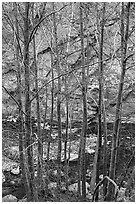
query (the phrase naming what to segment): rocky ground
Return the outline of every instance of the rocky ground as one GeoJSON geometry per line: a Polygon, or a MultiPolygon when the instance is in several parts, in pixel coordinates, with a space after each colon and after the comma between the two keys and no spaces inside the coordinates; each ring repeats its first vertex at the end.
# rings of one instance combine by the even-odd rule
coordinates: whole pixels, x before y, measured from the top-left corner
{"type": "MultiPolygon", "coordinates": [[[[18,136],[18,131],[13,128],[7,128],[7,125],[3,130],[3,147],[2,168],[3,172],[2,185],[2,192],[3,202],[26,202],[26,194],[22,177],[19,164],[19,159],[18,136]]],[[[78,123],[76,127],[75,125],[72,130],[72,134],[70,140],[71,146],[70,150],[69,171],[69,190],[66,194],[65,183],[65,174],[63,156],[63,150],[62,153],[62,187],[61,200],[65,202],[66,201],[78,201],[77,189],[78,173],[78,154],[80,134],[80,127],[78,123]]],[[[48,181],[47,180],[47,176],[44,169],[44,175],[45,179],[48,184],[48,192],[41,192],[40,194],[41,201],[56,201],[57,169],[57,162],[56,158],[57,152],[57,132],[56,127],[52,134],[52,141],[50,151],[50,160],[48,163],[48,181]]],[[[118,163],[118,175],[118,180],[126,167],[127,163],[126,162],[131,155],[133,151],[134,147],[134,124],[127,123],[122,125],[121,132],[121,137],[122,137],[120,146],[119,155],[120,155],[118,163]]],[[[87,181],[86,185],[87,187],[87,201],[91,201],[91,195],[89,185],[92,174],[94,157],[95,152],[96,140],[97,138],[95,132],[96,127],[92,127],[87,137],[86,150],[86,165],[87,173],[86,177],[87,181]]],[[[111,148],[112,128],[112,124],[108,122],[108,144],[111,148]]],[[[47,169],[46,151],[47,149],[47,143],[45,139],[44,144],[44,164],[47,169]]],[[[37,163],[37,143],[33,146],[34,150],[34,159],[37,163]]],[[[62,150],[64,147],[64,143],[62,140],[62,150]]],[[[108,158],[110,158],[110,151],[108,151],[108,158]]],[[[66,129],[62,130],[62,134],[65,134],[65,130],[66,129]]],[[[134,160],[131,164],[131,169],[134,164],[134,160]]],[[[125,178],[125,181],[129,178],[125,178]]],[[[48,131],[48,129],[44,131],[48,131]]],[[[37,174],[37,170],[35,173],[37,174]]],[[[124,188],[124,186],[121,187],[124,188]]]]}

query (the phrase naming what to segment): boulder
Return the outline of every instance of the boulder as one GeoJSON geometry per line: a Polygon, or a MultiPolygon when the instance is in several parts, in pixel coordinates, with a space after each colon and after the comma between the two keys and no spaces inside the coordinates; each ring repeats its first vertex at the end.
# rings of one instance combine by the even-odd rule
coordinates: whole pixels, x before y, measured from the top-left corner
{"type": "Polygon", "coordinates": [[[17,167],[13,167],[11,170],[11,173],[15,175],[19,175],[20,173],[20,167],[18,165],[17,167]]]}
{"type": "Polygon", "coordinates": [[[17,202],[17,198],[15,196],[11,195],[8,195],[2,198],[2,202],[17,202]]]}
{"type": "MultiPolygon", "coordinates": [[[[75,184],[71,184],[68,188],[70,192],[71,190],[73,193],[77,193],[78,191],[78,183],[73,183],[75,184]]],[[[88,194],[90,189],[90,185],[86,182],[86,194],[88,194]]],[[[82,192],[82,180],[80,184],[81,184],[81,194],[82,192]]]]}

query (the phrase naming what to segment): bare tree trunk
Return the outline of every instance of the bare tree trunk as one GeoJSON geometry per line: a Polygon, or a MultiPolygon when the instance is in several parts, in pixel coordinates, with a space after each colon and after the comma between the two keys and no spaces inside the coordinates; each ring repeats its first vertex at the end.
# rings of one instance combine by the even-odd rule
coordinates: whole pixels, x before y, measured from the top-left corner
{"type": "MultiPolygon", "coordinates": [[[[125,8],[125,3],[122,2],[121,19],[121,76],[119,84],[119,88],[118,92],[116,108],[115,120],[113,129],[112,142],[111,159],[110,164],[110,168],[109,177],[113,180],[115,180],[115,178],[116,164],[118,147],[119,133],[119,129],[121,118],[122,100],[122,96],[124,81],[124,79],[126,71],[126,57],[127,47],[129,28],[129,20],[130,2],[127,3],[126,8],[125,10],[124,6],[125,8]],[[124,25],[124,20],[126,14],[126,28],[124,25]]],[[[114,189],[111,183],[109,183],[108,188],[108,192],[105,199],[106,201],[110,201],[114,200],[114,189]]]]}
{"type": "MultiPolygon", "coordinates": [[[[49,179],[49,169],[50,171],[49,167],[49,163],[50,151],[51,137],[53,124],[53,120],[54,104],[54,79],[53,81],[54,77],[54,71],[53,67],[54,68],[53,54],[51,51],[51,66],[52,74],[51,72],[52,76],[51,75],[52,79],[51,92],[51,106],[50,121],[50,129],[48,141],[47,146],[47,164],[46,168],[47,172],[47,176],[49,179]]],[[[47,181],[46,186],[48,189],[48,183],[47,181]]],[[[51,48],[52,46],[52,39],[51,41],[51,48]]]]}
{"type": "MultiPolygon", "coordinates": [[[[22,170],[22,174],[23,174],[22,180],[24,183],[24,187],[26,188],[27,196],[28,200],[32,200],[32,195],[30,186],[31,180],[30,181],[30,176],[28,168],[27,156],[26,155],[24,152],[24,139],[26,139],[22,136],[25,134],[23,113],[23,108],[21,96],[22,89],[21,82],[21,69],[19,61],[20,60],[19,53],[22,50],[18,49],[20,48],[19,41],[19,37],[18,39],[19,34],[18,17],[17,3],[14,3],[15,17],[16,36],[16,50],[17,68],[17,77],[18,95],[19,113],[19,118],[18,118],[20,134],[19,132],[19,143],[20,161],[20,165],[22,170]]],[[[20,53],[21,55],[23,54],[21,53],[20,53]]]]}
{"type": "MultiPolygon", "coordinates": [[[[68,191],[68,176],[69,160],[67,156],[67,150],[68,138],[69,134],[68,136],[69,120],[69,95],[68,91],[69,81],[68,76],[65,76],[65,88],[66,102],[65,106],[66,110],[65,115],[66,113],[66,135],[64,145],[64,155],[65,167],[66,177],[65,175],[66,181],[66,188],[68,191]]],[[[67,45],[66,52],[68,55],[69,49],[69,44],[71,32],[72,24],[71,20],[73,19],[74,11],[73,12],[74,4],[73,2],[72,4],[71,18],[70,22],[68,36],[68,40],[67,45]]],[[[65,71],[67,74],[69,67],[68,69],[68,64],[67,60],[68,56],[66,54],[66,62],[65,71]]]]}
{"type": "Polygon", "coordinates": [[[83,108],[83,118],[82,131],[81,135],[80,156],[80,182],[82,179],[82,195],[81,199],[82,201],[86,201],[86,176],[85,159],[85,149],[86,143],[87,125],[87,100],[86,96],[87,88],[85,72],[85,67],[84,69],[85,62],[84,45],[84,39],[83,22],[83,18],[82,3],[80,3],[80,26],[81,42],[81,46],[82,64],[82,90],[83,108]]]}
{"type": "Polygon", "coordinates": [[[22,89],[21,73],[21,69],[19,61],[20,61],[19,52],[19,37],[18,39],[19,34],[18,17],[17,3],[14,3],[15,18],[16,36],[16,58],[17,64],[17,79],[18,95],[19,113],[18,121],[19,125],[19,149],[20,161],[20,165],[22,172],[22,181],[24,184],[24,186],[26,189],[28,197],[29,197],[31,193],[30,192],[30,186],[28,178],[28,174],[26,170],[25,161],[26,160],[24,152],[24,134],[25,132],[24,127],[23,108],[21,95],[22,89]]]}
{"type": "MultiPolygon", "coordinates": [[[[55,12],[53,15],[54,35],[55,45],[54,43],[55,47],[55,54],[56,64],[56,68],[58,75],[58,87],[57,104],[57,110],[58,126],[58,153],[57,157],[58,163],[58,167],[57,174],[58,172],[57,187],[57,191],[58,191],[57,193],[58,201],[60,201],[60,197],[61,183],[61,140],[62,136],[61,131],[61,80],[59,76],[60,76],[60,69],[59,58],[58,51],[57,34],[57,26],[55,12]]],[[[52,2],[53,11],[54,13],[55,7],[54,2],[53,4],[52,2]]]]}
{"type": "MultiPolygon", "coordinates": [[[[34,61],[34,65],[35,81],[35,89],[37,94],[36,97],[36,106],[37,122],[37,127],[38,143],[38,162],[37,171],[38,185],[39,187],[42,186],[43,181],[42,180],[42,171],[43,155],[43,150],[42,139],[41,128],[41,124],[40,107],[39,101],[38,84],[38,72],[36,56],[36,49],[35,36],[34,34],[33,41],[33,49],[34,61]]],[[[32,13],[33,25],[35,25],[34,20],[34,5],[33,3],[32,13]]]]}
{"type": "MultiPolygon", "coordinates": [[[[65,78],[65,87],[66,101],[65,107],[66,111],[65,110],[66,118],[66,132],[64,146],[64,161],[68,162],[67,161],[67,147],[68,133],[68,122],[69,110],[68,103],[69,99],[68,94],[68,83],[66,75],[65,78]]],[[[65,72],[67,72],[67,68],[66,67],[65,72]]]]}
{"type": "Polygon", "coordinates": [[[26,2],[25,4],[25,8],[24,25],[24,60],[25,78],[25,133],[25,140],[26,144],[25,146],[27,150],[28,167],[30,175],[30,187],[31,195],[29,195],[28,200],[29,201],[37,201],[36,187],[35,183],[34,170],[33,153],[31,137],[32,134],[31,129],[31,112],[30,93],[30,79],[29,60],[29,19],[30,3],[26,2]]]}
{"type": "MultiPolygon", "coordinates": [[[[23,115],[22,111],[23,109],[21,95],[22,86],[21,79],[21,70],[19,60],[20,59],[19,56],[19,47],[18,40],[20,39],[16,40],[16,53],[17,75],[17,80],[18,92],[18,96],[19,112],[19,127],[20,131],[19,136],[19,144],[20,160],[20,165],[23,172],[24,170],[24,163],[23,146],[23,138],[24,140],[23,136],[24,132],[23,123],[23,115]]],[[[18,35],[19,36],[18,20],[16,19],[18,19],[17,4],[18,3],[14,3],[15,16],[15,20],[16,32],[17,33],[16,37],[16,39],[18,35]]]]}
{"type": "Polygon", "coordinates": [[[68,190],[68,162],[67,151],[68,137],[68,133],[69,119],[69,104],[68,89],[68,85],[66,75],[65,77],[65,86],[66,100],[66,133],[64,145],[64,154],[65,168],[65,176],[66,180],[65,178],[66,184],[66,190],[68,190]]]}
{"type": "MultiPolygon", "coordinates": [[[[44,130],[46,125],[47,115],[48,101],[48,87],[46,85],[45,90],[46,99],[45,104],[45,109],[44,113],[45,111],[44,116],[44,124],[42,130],[44,130]]],[[[42,141],[44,139],[42,136],[42,141]]]]}
{"type": "MultiPolygon", "coordinates": [[[[65,87],[66,101],[65,107],[66,111],[65,110],[66,118],[66,132],[64,146],[64,161],[68,162],[67,161],[67,147],[68,133],[68,121],[69,111],[68,113],[69,109],[68,104],[69,99],[68,94],[68,83],[66,75],[65,78],[65,87]]],[[[65,68],[65,72],[67,72],[67,68],[65,68]]]]}
{"type": "MultiPolygon", "coordinates": [[[[93,167],[93,171],[91,179],[90,186],[91,193],[95,192],[94,191],[95,185],[96,185],[97,169],[98,156],[99,146],[99,137],[97,137],[96,146],[95,154],[94,158],[93,167]]],[[[96,24],[97,28],[96,33],[98,33],[99,22],[98,9],[98,2],[95,3],[96,18],[96,24]]],[[[97,34],[96,36],[98,44],[99,46],[99,37],[97,34]]]]}
{"type": "MultiPolygon", "coordinates": [[[[50,146],[51,140],[50,142],[51,138],[52,130],[53,122],[53,118],[54,104],[54,79],[53,81],[54,77],[54,68],[53,70],[54,66],[53,53],[52,51],[51,54],[51,66],[52,74],[51,72],[52,76],[52,80],[51,91],[51,107],[50,122],[50,129],[49,138],[47,146],[47,162],[49,159],[50,146]]],[[[51,48],[52,46],[52,39],[51,41],[51,48]]]]}
{"type": "MultiPolygon", "coordinates": [[[[102,19],[101,30],[99,40],[100,38],[99,49],[100,47],[99,56],[99,62],[100,60],[99,69],[99,95],[98,112],[98,150],[96,173],[96,183],[97,185],[99,181],[100,169],[101,158],[102,144],[102,100],[103,84],[103,49],[104,33],[105,16],[105,2],[103,5],[102,15],[102,19]]],[[[98,201],[98,191],[97,191],[95,199],[95,201],[98,201]]]]}
{"type": "MultiPolygon", "coordinates": [[[[104,95],[102,95],[102,103],[103,119],[103,132],[104,136],[103,151],[103,177],[107,176],[107,162],[108,164],[107,158],[108,160],[107,155],[107,128],[106,113],[104,99],[104,95]]],[[[104,198],[107,192],[107,183],[108,183],[106,179],[103,184],[103,194],[104,198]]],[[[104,89],[103,92],[104,94],[104,89]]],[[[102,88],[103,90],[103,87],[102,88]]]]}

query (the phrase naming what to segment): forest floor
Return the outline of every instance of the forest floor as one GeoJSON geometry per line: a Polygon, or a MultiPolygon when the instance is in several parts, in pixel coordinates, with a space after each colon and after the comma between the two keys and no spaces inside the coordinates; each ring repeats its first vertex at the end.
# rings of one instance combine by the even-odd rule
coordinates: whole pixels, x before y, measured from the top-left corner
{"type": "MultiPolygon", "coordinates": [[[[3,197],[10,195],[14,195],[18,202],[25,197],[25,191],[24,186],[20,183],[21,179],[21,176],[19,172],[19,157],[18,136],[18,132],[10,128],[11,129],[3,128],[3,155],[2,160],[3,180],[2,193],[3,197]]],[[[78,171],[79,171],[78,164],[78,153],[80,137],[80,133],[81,127],[77,127],[80,125],[76,125],[78,126],[74,128],[73,127],[69,142],[71,146],[70,149],[69,172],[69,190],[67,193],[64,190],[63,186],[65,186],[65,178],[64,161],[63,162],[64,155],[64,138],[62,141],[62,184],[61,201],[64,202],[70,201],[71,202],[77,202],[79,198],[78,197],[77,192],[78,171]]],[[[133,123],[129,124],[123,124],[121,128],[121,142],[119,150],[119,157],[117,173],[117,182],[120,183],[123,174],[126,168],[127,162],[130,158],[134,148],[134,132],[133,123]]],[[[47,179],[47,175],[44,169],[43,174],[50,190],[52,192],[49,197],[41,196],[40,201],[56,201],[56,197],[57,167],[57,131],[55,128],[52,134],[52,140],[50,148],[50,163],[48,163],[48,167],[49,171],[48,176],[48,182],[47,179]]],[[[87,182],[87,186],[89,185],[92,174],[95,150],[97,137],[95,133],[91,132],[87,137],[86,147],[86,151],[87,175],[86,174],[87,182]]],[[[44,157],[43,155],[45,168],[47,168],[46,156],[47,154],[47,146],[46,135],[44,135],[44,157]]],[[[108,123],[108,146],[111,146],[112,125],[108,123]]],[[[34,151],[34,157],[35,165],[37,162],[37,142],[34,138],[34,143],[33,147],[34,151]]],[[[134,164],[133,161],[130,166],[128,174],[125,178],[125,182],[127,181],[134,164]]],[[[91,201],[91,196],[89,190],[87,197],[87,201],[91,201]]],[[[65,128],[62,131],[63,138],[65,137],[65,128]]],[[[110,150],[108,147],[108,158],[110,158],[110,150]]],[[[101,200],[101,193],[100,198],[101,200]]],[[[124,186],[121,187],[124,188],[124,186]]]]}

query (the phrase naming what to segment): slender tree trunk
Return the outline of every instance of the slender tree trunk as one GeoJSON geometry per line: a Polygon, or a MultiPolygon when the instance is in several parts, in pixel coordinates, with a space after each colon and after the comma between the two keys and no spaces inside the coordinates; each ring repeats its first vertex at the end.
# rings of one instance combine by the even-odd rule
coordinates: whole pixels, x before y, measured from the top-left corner
{"type": "MultiPolygon", "coordinates": [[[[93,171],[91,179],[90,186],[91,193],[95,192],[94,191],[95,186],[96,184],[97,170],[98,155],[99,147],[99,134],[98,134],[96,143],[96,147],[93,166],[93,171]]],[[[96,31],[97,34],[98,32],[99,26],[99,22],[98,7],[98,2],[95,3],[96,18],[96,28],[97,26],[96,31]]],[[[96,35],[97,41],[99,45],[99,37],[100,36],[96,35]]],[[[99,105],[97,104],[96,104],[97,106],[99,105]]]]}
{"type": "MultiPolygon", "coordinates": [[[[61,183],[61,140],[62,136],[61,131],[61,80],[59,76],[60,76],[60,68],[59,59],[57,41],[57,26],[55,12],[53,15],[54,38],[55,44],[54,42],[55,48],[55,52],[56,64],[56,68],[58,75],[58,87],[57,104],[57,110],[58,126],[58,153],[57,157],[58,163],[58,167],[57,174],[58,172],[57,187],[57,191],[58,191],[57,193],[58,201],[60,201],[60,197],[61,183]]],[[[52,3],[53,11],[55,10],[55,6],[54,3],[52,3]]]]}
{"type": "MultiPolygon", "coordinates": [[[[49,179],[49,169],[50,171],[49,166],[49,161],[50,151],[51,137],[53,124],[53,120],[54,104],[54,79],[53,81],[54,77],[54,71],[53,67],[54,68],[53,54],[51,51],[51,63],[52,77],[51,75],[52,79],[51,92],[51,106],[50,121],[50,129],[48,141],[47,146],[47,169],[46,167],[47,172],[47,176],[49,179]]],[[[48,187],[48,183],[46,183],[47,189],[48,187]]],[[[51,48],[52,46],[52,39],[51,41],[51,48]]]]}
{"type": "MultiPolygon", "coordinates": [[[[20,165],[23,172],[24,168],[24,163],[23,146],[23,134],[24,130],[23,125],[23,115],[22,111],[23,109],[21,95],[21,89],[22,91],[21,84],[22,84],[21,81],[21,70],[19,60],[20,59],[19,56],[19,47],[18,40],[16,40],[16,53],[17,75],[17,81],[18,91],[18,95],[19,111],[19,127],[20,131],[19,138],[19,144],[20,160],[20,165]]],[[[16,37],[16,39],[18,35],[19,36],[18,20],[16,19],[18,19],[17,4],[18,3],[14,3],[15,15],[16,32],[17,33],[16,37]]]]}
{"type": "MultiPolygon", "coordinates": [[[[44,124],[42,130],[44,130],[46,125],[47,118],[47,114],[48,102],[48,87],[46,85],[45,90],[46,99],[45,104],[45,109],[44,113],[45,111],[44,116],[44,124]]],[[[42,136],[42,141],[44,139],[42,136]]]]}
{"type": "MultiPolygon", "coordinates": [[[[102,96],[102,103],[103,119],[103,132],[104,136],[103,151],[103,177],[107,176],[107,162],[108,164],[107,157],[107,128],[106,113],[104,99],[104,94],[102,96]]],[[[107,183],[108,183],[106,179],[103,184],[103,194],[104,198],[107,192],[107,183]]],[[[103,92],[104,93],[104,89],[103,92]]],[[[102,88],[103,90],[103,87],[102,88]]]]}
{"type": "MultiPolygon", "coordinates": [[[[50,146],[51,140],[50,142],[51,138],[52,130],[53,122],[53,118],[54,104],[54,79],[53,81],[54,77],[54,68],[53,70],[54,66],[53,53],[52,51],[51,54],[51,67],[52,73],[51,71],[52,77],[51,75],[52,79],[51,92],[51,107],[50,122],[50,130],[48,143],[47,148],[47,162],[49,159],[50,146]]],[[[52,46],[52,39],[51,41],[51,48],[52,46]]]]}
{"type": "Polygon", "coordinates": [[[30,190],[30,186],[28,178],[28,174],[26,170],[25,162],[24,145],[24,132],[25,134],[24,126],[23,110],[22,100],[21,96],[22,88],[21,73],[21,69],[19,61],[20,61],[19,52],[19,39],[17,39],[19,35],[18,18],[17,3],[14,3],[15,17],[16,36],[16,53],[17,75],[17,79],[18,95],[19,113],[18,121],[19,125],[19,147],[20,161],[20,165],[22,172],[22,181],[27,192],[28,198],[31,195],[30,190]]]}
{"type": "Polygon", "coordinates": [[[66,190],[68,190],[68,167],[69,169],[68,162],[67,151],[68,137],[68,133],[69,119],[69,104],[68,89],[68,85],[66,77],[65,78],[65,88],[66,92],[65,90],[66,96],[66,133],[64,145],[64,154],[65,168],[65,173],[66,177],[65,175],[66,180],[65,178],[66,184],[66,190]]]}
{"type": "Polygon", "coordinates": [[[85,63],[84,45],[84,39],[83,18],[82,3],[80,3],[80,26],[81,42],[81,46],[82,64],[82,90],[83,108],[83,120],[82,129],[81,138],[80,155],[80,182],[82,179],[82,195],[81,199],[82,201],[86,201],[86,176],[85,159],[85,149],[86,143],[87,125],[87,100],[86,96],[87,88],[86,84],[85,69],[84,67],[85,63]]]}
{"type": "MultiPolygon", "coordinates": [[[[126,6],[126,11],[125,8],[125,3],[122,2],[121,19],[121,76],[120,80],[118,93],[117,100],[116,109],[115,120],[113,129],[112,142],[111,159],[110,164],[110,168],[109,177],[113,180],[115,180],[115,178],[116,164],[118,147],[119,133],[119,129],[121,118],[122,100],[122,94],[123,90],[124,80],[126,69],[126,59],[127,45],[129,29],[129,20],[130,2],[128,2],[126,6]],[[125,13],[126,15],[126,26],[125,28],[124,23],[125,13]]],[[[111,201],[114,200],[114,189],[112,184],[110,183],[109,182],[108,188],[108,192],[105,200],[107,201],[111,201]]]]}
{"type": "MultiPolygon", "coordinates": [[[[102,20],[100,36],[100,40],[99,47],[100,45],[99,58],[100,63],[99,66],[99,94],[98,111],[98,154],[97,159],[96,176],[96,183],[97,185],[99,181],[100,169],[101,158],[102,144],[102,99],[103,83],[103,47],[104,35],[104,31],[105,15],[105,2],[103,5],[102,16],[102,20]]],[[[95,199],[95,201],[98,201],[98,191],[97,191],[95,199]]]]}
{"type": "MultiPolygon", "coordinates": [[[[66,180],[66,188],[68,191],[68,170],[69,166],[68,161],[67,152],[68,136],[69,120],[69,98],[68,91],[69,81],[68,76],[65,76],[65,86],[66,102],[66,135],[64,145],[64,156],[65,166],[66,178],[65,176],[66,180]]],[[[71,32],[72,24],[72,22],[70,22],[69,30],[68,35],[68,40],[67,45],[66,52],[68,55],[69,49],[69,44],[71,32]]],[[[67,57],[68,57],[66,54],[66,63],[65,70],[66,74],[68,70],[69,68],[68,69],[67,57]]],[[[72,21],[73,17],[74,13],[73,14],[74,3],[72,3],[72,8],[71,19],[72,21]]]]}
{"type": "MultiPolygon", "coordinates": [[[[69,110],[68,103],[69,99],[68,94],[68,87],[67,78],[65,75],[65,87],[66,101],[65,107],[66,111],[65,110],[66,118],[66,132],[64,146],[64,161],[68,162],[67,161],[67,147],[68,133],[68,118],[69,110]]],[[[67,69],[64,70],[67,72],[67,69]]]]}
{"type": "MultiPolygon", "coordinates": [[[[42,166],[43,160],[43,148],[42,139],[41,128],[41,124],[40,107],[39,101],[38,84],[38,72],[36,56],[36,49],[35,36],[34,34],[33,41],[33,49],[34,61],[34,65],[35,81],[35,89],[37,94],[36,97],[36,107],[37,123],[37,127],[38,143],[38,162],[37,171],[38,183],[39,187],[42,186],[43,181],[42,180],[42,168],[43,164],[42,166]]],[[[33,25],[35,25],[34,20],[34,5],[33,3],[32,13],[33,25]]]]}
{"type": "Polygon", "coordinates": [[[29,19],[30,3],[26,2],[25,5],[24,25],[24,60],[25,78],[25,133],[25,140],[26,144],[25,146],[27,150],[28,167],[30,174],[30,186],[31,194],[28,198],[28,201],[36,201],[38,200],[36,194],[36,188],[34,174],[34,170],[33,153],[31,137],[32,132],[31,131],[31,112],[30,93],[30,79],[29,60],[29,19]]]}

